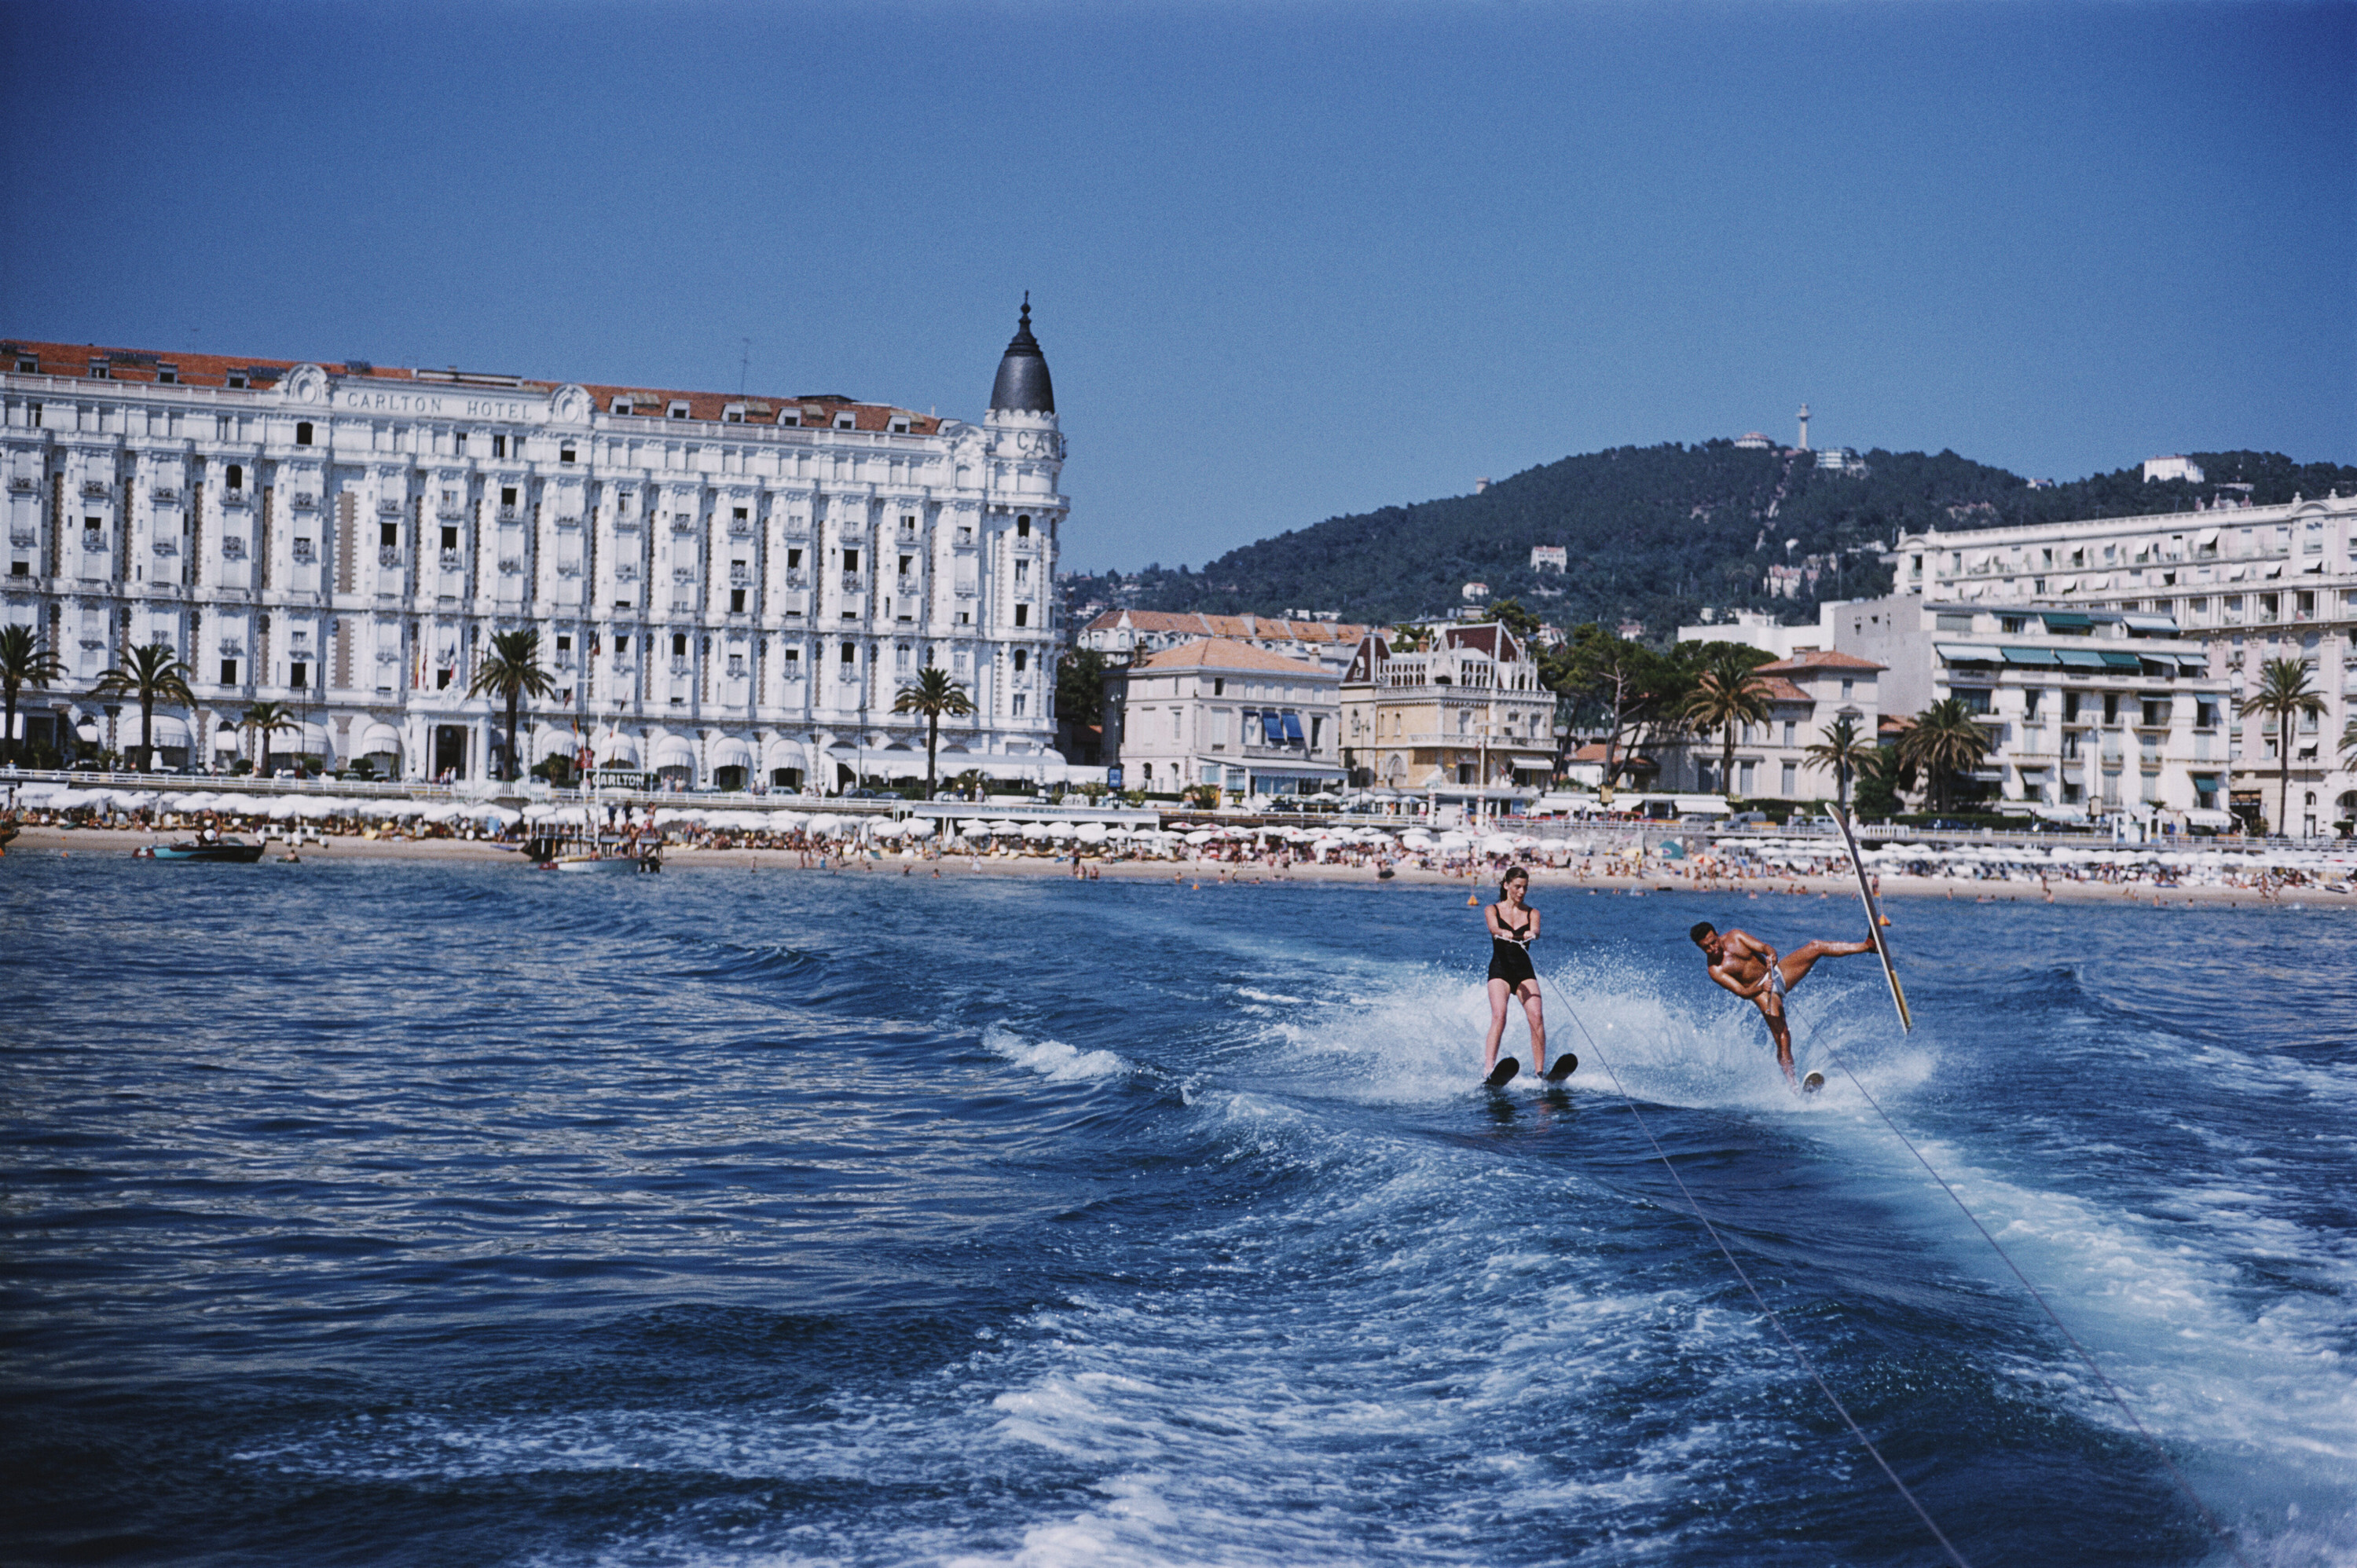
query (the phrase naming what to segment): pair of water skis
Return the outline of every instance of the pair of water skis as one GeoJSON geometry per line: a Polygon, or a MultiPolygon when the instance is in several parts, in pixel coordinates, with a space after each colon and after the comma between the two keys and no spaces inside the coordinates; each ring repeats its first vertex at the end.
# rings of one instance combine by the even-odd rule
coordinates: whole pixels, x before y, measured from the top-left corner
{"type": "MultiPolygon", "coordinates": [[[[1507,1057],[1501,1059],[1484,1081],[1491,1090],[1501,1089],[1520,1073],[1520,1063],[1517,1058],[1507,1057]]],[[[1576,1055],[1565,1052],[1544,1075],[1545,1082],[1551,1085],[1562,1084],[1576,1070],[1578,1061],[1576,1055]]],[[[1813,1069],[1800,1082],[1803,1093],[1814,1094],[1822,1090],[1825,1081],[1824,1072],[1813,1069]]]]}
{"type": "MultiPolygon", "coordinates": [[[[1493,1090],[1501,1088],[1516,1077],[1520,1071],[1519,1058],[1506,1056],[1500,1060],[1485,1079],[1485,1086],[1493,1090]]],[[[1568,1079],[1578,1064],[1577,1056],[1564,1052],[1544,1075],[1544,1081],[1550,1085],[1559,1085],[1568,1079]]]]}

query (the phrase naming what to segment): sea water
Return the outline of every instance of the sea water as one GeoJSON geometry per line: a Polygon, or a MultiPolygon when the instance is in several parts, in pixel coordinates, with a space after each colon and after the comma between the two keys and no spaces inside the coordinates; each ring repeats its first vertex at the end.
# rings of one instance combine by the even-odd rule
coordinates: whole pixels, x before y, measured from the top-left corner
{"type": "Polygon", "coordinates": [[[2357,1563],[2357,1065],[2349,918],[2338,911],[1899,904],[1892,931],[1919,1026],[1901,1036],[1872,960],[1826,961],[1792,999],[1801,1060],[1832,1078],[1806,1101],[1784,1090],[1755,1012],[1706,983],[1684,927],[1708,916],[1782,946],[1858,934],[1857,905],[1834,898],[1632,898],[1542,886],[1551,1045],[1583,1058],[1568,1090],[1478,1088],[1486,941],[1462,889],[693,870],[625,878],[545,876],[504,865],[334,863],[223,867],[17,854],[0,865],[5,1379],[0,1558],[24,1562],[324,1564],[1936,1563],[1940,1550],[1813,1383],[1779,1323],[1971,1563],[2170,1564],[2232,1561],[2169,1473],[2172,1463],[2255,1563],[2357,1563]],[[1878,1098],[2083,1341],[2161,1450],[2149,1444],[1860,1093],[1878,1098]],[[1739,1259],[1776,1321],[1731,1273],[1693,1205],[1739,1259]],[[1678,1169],[1658,1161],[1607,1065],[1678,1169]]]}

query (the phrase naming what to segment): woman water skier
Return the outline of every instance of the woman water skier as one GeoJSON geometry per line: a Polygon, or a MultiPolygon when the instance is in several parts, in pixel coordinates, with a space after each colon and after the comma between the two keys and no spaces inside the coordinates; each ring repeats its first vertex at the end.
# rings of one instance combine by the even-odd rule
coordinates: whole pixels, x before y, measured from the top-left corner
{"type": "Polygon", "coordinates": [[[1545,1033],[1539,983],[1526,949],[1540,935],[1540,913],[1523,903],[1530,877],[1523,868],[1514,865],[1503,875],[1499,900],[1485,909],[1485,922],[1492,938],[1492,954],[1488,973],[1487,990],[1492,1015],[1486,1041],[1483,1066],[1485,1078],[1495,1069],[1505,1025],[1510,996],[1521,998],[1529,1023],[1534,1072],[1545,1073],[1545,1033]]]}

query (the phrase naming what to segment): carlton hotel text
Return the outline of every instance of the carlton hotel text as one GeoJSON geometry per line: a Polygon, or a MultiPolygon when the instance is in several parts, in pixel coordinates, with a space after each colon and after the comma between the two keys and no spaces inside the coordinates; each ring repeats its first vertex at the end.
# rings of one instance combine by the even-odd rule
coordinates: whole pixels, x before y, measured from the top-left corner
{"type": "Polygon", "coordinates": [[[1054,595],[1063,449],[1045,362],[1026,310],[980,424],[835,396],[784,398],[533,381],[512,376],[165,354],[23,341],[0,343],[8,542],[0,618],[35,628],[68,671],[54,689],[27,689],[20,735],[61,725],[120,748],[138,743],[136,705],[108,713],[87,693],[130,646],[168,643],[194,671],[195,711],[158,711],[165,763],[199,765],[243,746],[236,727],[248,706],[267,701],[290,710],[304,727],[274,746],[413,779],[487,777],[507,745],[498,703],[466,693],[496,632],[534,627],[556,695],[527,703],[519,743],[524,766],[588,747],[598,761],[715,787],[834,788],[857,774],[922,772],[920,723],[890,712],[896,694],[930,661],[967,687],[976,713],[942,722],[943,770],[1035,776],[1054,768],[1054,595]]]}

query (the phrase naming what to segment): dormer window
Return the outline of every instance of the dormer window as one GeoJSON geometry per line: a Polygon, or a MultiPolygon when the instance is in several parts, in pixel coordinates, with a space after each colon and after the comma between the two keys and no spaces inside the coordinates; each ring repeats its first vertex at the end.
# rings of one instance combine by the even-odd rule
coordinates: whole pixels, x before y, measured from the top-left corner
{"type": "Polygon", "coordinates": [[[798,410],[785,410],[779,413],[777,424],[783,427],[799,427],[802,423],[798,410]]]}
{"type": "Polygon", "coordinates": [[[156,368],[156,380],[159,384],[177,384],[178,381],[178,373],[176,366],[166,364],[159,364],[156,368]]]}
{"type": "Polygon", "coordinates": [[[906,415],[896,415],[889,420],[888,428],[891,433],[901,434],[909,434],[910,429],[910,422],[906,415]]]}
{"type": "Polygon", "coordinates": [[[250,383],[248,374],[241,371],[231,371],[227,374],[226,381],[227,387],[231,390],[247,390],[250,383]]]}
{"type": "Polygon", "coordinates": [[[856,416],[853,412],[844,411],[836,414],[834,423],[834,428],[840,430],[853,430],[856,428],[856,416]]]}
{"type": "Polygon", "coordinates": [[[724,406],[723,416],[723,423],[744,423],[746,415],[745,406],[741,403],[732,403],[724,406]]]}
{"type": "Polygon", "coordinates": [[[611,400],[610,410],[612,413],[619,415],[627,415],[634,413],[634,402],[630,396],[618,396],[611,400]]]}
{"type": "Polygon", "coordinates": [[[111,379],[111,368],[106,360],[94,359],[90,361],[89,371],[90,379],[100,380],[111,379]]]}
{"type": "Polygon", "coordinates": [[[690,405],[686,400],[674,400],[668,404],[667,418],[684,420],[690,417],[690,405]]]}
{"type": "Polygon", "coordinates": [[[16,361],[16,372],[22,374],[39,374],[39,364],[37,357],[19,357],[16,361]]]}

